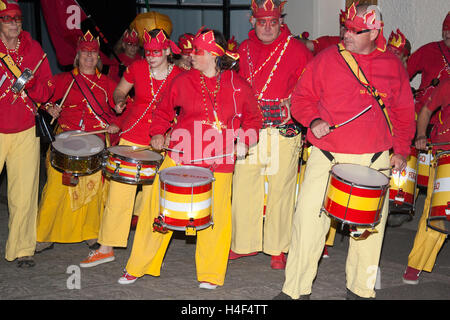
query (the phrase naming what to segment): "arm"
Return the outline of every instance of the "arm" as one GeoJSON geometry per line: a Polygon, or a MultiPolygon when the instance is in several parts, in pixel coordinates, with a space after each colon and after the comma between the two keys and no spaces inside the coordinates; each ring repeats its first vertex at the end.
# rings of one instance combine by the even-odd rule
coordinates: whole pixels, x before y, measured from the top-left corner
{"type": "Polygon", "coordinates": [[[119,114],[121,114],[126,106],[126,102],[128,94],[133,87],[134,85],[133,83],[129,83],[124,77],[122,77],[119,83],[116,87],[113,93],[113,98],[115,105],[115,111],[119,114]]]}
{"type": "Polygon", "coordinates": [[[426,150],[426,145],[427,139],[426,134],[426,130],[431,117],[432,111],[425,105],[421,110],[418,117],[417,122],[417,132],[415,142],[415,147],[420,150],[426,150]]]}

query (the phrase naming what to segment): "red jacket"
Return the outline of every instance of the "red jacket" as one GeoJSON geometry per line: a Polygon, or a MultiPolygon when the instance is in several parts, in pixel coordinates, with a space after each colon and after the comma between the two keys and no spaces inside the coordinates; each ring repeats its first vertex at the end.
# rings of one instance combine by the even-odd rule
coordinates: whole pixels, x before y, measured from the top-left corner
{"type": "Polygon", "coordinates": [[[175,65],[165,81],[161,80],[150,79],[149,64],[144,58],[131,64],[127,69],[123,76],[126,81],[133,84],[135,92],[134,100],[128,103],[124,112],[123,116],[121,137],[127,140],[138,144],[149,145],[150,141],[149,131],[152,121],[152,111],[160,100],[165,97],[168,86],[175,76],[184,71],[175,65]],[[156,98],[153,97],[152,90],[156,96],[156,98]],[[148,109],[151,102],[152,106],[148,109]],[[143,115],[147,108],[147,112],[143,115]],[[138,122],[141,117],[143,118],[138,122]]]}
{"type": "MultiPolygon", "coordinates": [[[[92,131],[101,130],[103,127],[101,118],[96,117],[89,109],[85,98],[76,83],[74,83],[65,100],[58,122],[61,127],[64,131],[75,130],[92,131]]],[[[86,80],[86,82],[104,111],[108,113],[114,120],[111,124],[117,124],[120,128],[120,122],[114,111],[113,93],[116,83],[107,76],[97,72],[96,74],[90,75],[85,75],[90,81],[86,80]],[[94,87],[93,83],[97,84],[94,87]]],[[[57,74],[54,78],[55,86],[55,91],[51,99],[52,103],[62,99],[73,79],[70,72],[57,74]]],[[[78,74],[78,69],[74,69],[73,73],[78,74]]]]}
{"type": "Polygon", "coordinates": [[[415,108],[417,115],[425,103],[435,88],[436,87],[430,86],[432,79],[437,78],[441,81],[450,77],[450,53],[449,49],[445,44],[443,41],[429,43],[421,47],[410,56],[407,63],[408,74],[411,80],[417,73],[421,73],[421,82],[418,90],[422,90],[416,96],[415,108]],[[447,55],[447,62],[445,59],[444,55],[447,55]]]}
{"type": "MultiPolygon", "coordinates": [[[[117,60],[113,58],[113,62],[109,67],[108,76],[118,83],[119,82],[121,78],[119,75],[119,64],[117,60]]],[[[118,55],[118,56],[124,66],[127,67],[131,65],[134,62],[142,59],[142,57],[138,52],[134,58],[131,58],[124,53],[122,53],[118,55]]]]}
{"type": "MultiPolygon", "coordinates": [[[[239,63],[240,67],[239,74],[249,82],[255,92],[257,99],[268,80],[270,74],[274,67],[287,39],[292,34],[286,25],[281,26],[281,33],[275,41],[268,45],[264,44],[257,38],[255,30],[249,31],[249,39],[243,41],[239,47],[240,58],[239,63]],[[276,51],[268,61],[268,57],[276,50],[276,51]],[[260,70],[259,68],[265,63],[265,64],[260,70]]],[[[306,65],[312,58],[312,54],[302,42],[292,37],[279,63],[267,88],[263,93],[262,99],[287,99],[291,94],[306,65]]]]}
{"type": "Polygon", "coordinates": [[[384,115],[372,95],[361,86],[338,51],[337,45],[326,49],[309,63],[294,91],[292,98],[292,115],[307,128],[314,119],[320,118],[326,121],[331,125],[339,124],[349,119],[370,105],[373,105],[370,110],[355,120],[335,130],[320,139],[315,138],[309,129],[306,137],[311,143],[319,148],[332,152],[352,154],[374,153],[394,148],[394,152],[407,156],[410,151],[411,141],[415,133],[414,112],[414,105],[407,74],[399,59],[393,53],[375,50],[368,55],[353,54],[368,80],[379,92],[387,108],[393,126],[394,136],[390,134],[384,115]]]}
{"type": "MultiPolygon", "coordinates": [[[[431,111],[435,111],[441,108],[440,113],[438,113],[438,121],[434,127],[430,137],[432,143],[441,142],[450,142],[450,77],[440,82],[439,86],[435,89],[430,97],[426,103],[427,108],[431,111]]],[[[450,150],[450,145],[444,145],[442,146],[436,146],[435,149],[450,150]]]]}
{"type": "Polygon", "coordinates": [[[245,131],[255,133],[244,140],[248,145],[256,143],[258,138],[258,132],[261,127],[262,121],[261,114],[257,106],[253,91],[245,81],[233,71],[223,71],[220,77],[220,88],[216,97],[217,106],[216,111],[222,129],[221,133],[212,127],[216,124],[213,112],[213,101],[212,92],[216,89],[217,77],[210,78],[204,77],[206,85],[211,93],[211,96],[205,88],[202,89],[201,79],[199,70],[192,69],[178,75],[170,84],[165,97],[153,112],[153,122],[149,132],[151,136],[166,133],[175,117],[175,107],[180,107],[180,112],[174,124],[169,147],[184,151],[184,153],[169,152],[169,156],[178,163],[206,167],[213,167],[216,172],[232,172],[234,168],[234,157],[219,158],[214,160],[190,162],[194,160],[232,153],[237,132],[240,127],[245,131]]]}
{"type": "Polygon", "coordinates": [[[313,40],[314,51],[314,55],[316,55],[323,50],[333,45],[337,45],[341,40],[342,39],[338,36],[323,36],[313,40]]]}
{"type": "MultiPolygon", "coordinates": [[[[29,129],[35,125],[34,112],[36,108],[31,99],[38,103],[43,103],[47,101],[53,93],[54,87],[52,80],[52,73],[47,58],[46,58],[37,70],[33,81],[34,85],[30,88],[26,90],[29,96],[24,98],[18,97],[13,105],[14,95],[11,88],[16,79],[14,75],[7,68],[0,60],[0,80],[5,75],[7,76],[0,88],[0,133],[17,133],[29,129]]],[[[18,54],[9,52],[16,64],[22,71],[26,68],[33,70],[42,57],[44,53],[41,47],[37,41],[33,40],[28,32],[22,31],[19,37],[20,45],[18,49],[18,54]]],[[[0,42],[0,52],[6,54],[7,50],[2,42],[0,42]]]]}

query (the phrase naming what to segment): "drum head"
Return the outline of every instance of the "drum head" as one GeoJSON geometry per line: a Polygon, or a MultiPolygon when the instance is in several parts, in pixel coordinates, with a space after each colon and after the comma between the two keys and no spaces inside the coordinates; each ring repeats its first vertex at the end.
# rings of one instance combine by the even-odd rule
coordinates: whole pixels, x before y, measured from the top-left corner
{"type": "Polygon", "coordinates": [[[385,175],[378,171],[374,169],[364,166],[356,164],[337,164],[332,167],[332,173],[336,176],[346,181],[362,186],[373,187],[377,187],[386,185],[389,183],[389,179],[385,175]]]}
{"type": "Polygon", "coordinates": [[[181,187],[201,186],[209,183],[213,181],[213,173],[209,169],[200,167],[192,166],[178,166],[174,167],[170,167],[160,171],[159,173],[161,181],[168,184],[181,187]]]}
{"type": "Polygon", "coordinates": [[[122,157],[125,158],[141,161],[160,161],[164,158],[162,155],[154,151],[144,149],[146,150],[135,151],[136,149],[140,149],[142,147],[120,145],[118,146],[109,147],[108,150],[109,152],[122,157]]]}
{"type": "Polygon", "coordinates": [[[55,136],[55,141],[51,144],[56,150],[64,154],[71,156],[91,156],[97,154],[102,151],[105,147],[104,143],[99,137],[94,134],[76,137],[73,137],[74,134],[83,133],[83,131],[75,130],[77,131],[69,131],[63,132],[55,136]]]}

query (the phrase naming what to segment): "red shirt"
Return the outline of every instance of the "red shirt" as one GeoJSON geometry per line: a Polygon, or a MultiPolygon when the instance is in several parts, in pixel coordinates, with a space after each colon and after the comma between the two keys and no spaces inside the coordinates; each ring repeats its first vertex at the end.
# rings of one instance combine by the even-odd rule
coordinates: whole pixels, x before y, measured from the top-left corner
{"type": "MultiPolygon", "coordinates": [[[[100,130],[105,127],[106,122],[102,121],[102,119],[98,117],[88,108],[86,100],[76,83],[74,83],[65,100],[58,122],[61,128],[65,131],[75,130],[92,131],[100,130]]],[[[112,122],[120,127],[120,122],[113,109],[114,105],[113,98],[113,94],[116,84],[114,81],[107,76],[98,72],[94,75],[82,74],[83,78],[86,82],[98,102],[104,111],[108,113],[116,121],[112,122]]],[[[54,77],[55,87],[55,91],[51,99],[52,103],[62,99],[73,79],[71,72],[59,73],[54,77]]],[[[78,74],[78,69],[73,69],[74,74],[78,74]]]]}
{"type": "Polygon", "coordinates": [[[166,80],[158,80],[151,78],[150,73],[149,64],[144,58],[133,63],[129,66],[124,74],[125,81],[134,84],[135,95],[134,100],[127,104],[126,109],[121,127],[121,137],[136,144],[149,145],[150,141],[149,131],[152,121],[152,111],[160,100],[165,97],[167,88],[174,77],[184,71],[175,65],[166,80]]]}
{"type": "MultiPolygon", "coordinates": [[[[430,86],[416,95],[415,108],[417,115],[435,88],[430,85],[432,79],[437,78],[441,81],[450,77],[450,68],[448,58],[449,60],[450,53],[449,49],[445,44],[443,40],[442,41],[429,43],[421,47],[410,56],[407,63],[408,74],[411,80],[417,73],[421,73],[421,82],[418,90],[420,90],[430,86]],[[445,55],[447,55],[447,60],[445,59],[445,55]]],[[[433,118],[433,124],[435,121],[433,118]]]]}
{"type": "Polygon", "coordinates": [[[179,164],[213,167],[216,172],[233,172],[234,166],[234,156],[196,162],[190,161],[226,154],[233,153],[234,141],[239,128],[245,131],[255,133],[244,140],[248,145],[256,143],[258,138],[258,132],[262,123],[261,114],[257,106],[252,89],[235,71],[223,71],[220,77],[219,88],[216,98],[216,110],[218,119],[221,123],[222,133],[213,127],[217,124],[213,112],[213,93],[217,87],[217,77],[210,78],[204,77],[207,89],[202,85],[200,72],[194,68],[180,74],[171,82],[166,96],[153,112],[153,123],[150,129],[150,135],[165,134],[170,127],[175,116],[175,107],[180,107],[180,112],[174,124],[169,147],[184,151],[184,153],[169,152],[169,156],[179,164]]]}
{"type": "MultiPolygon", "coordinates": [[[[33,105],[31,99],[38,103],[43,103],[47,101],[53,93],[54,87],[52,80],[52,73],[47,58],[46,58],[37,70],[34,76],[34,84],[31,88],[27,89],[28,97],[18,97],[13,105],[14,95],[11,88],[17,78],[8,69],[0,59],[0,80],[5,76],[4,81],[0,88],[0,133],[17,133],[29,129],[35,125],[34,112],[36,106],[33,105]]],[[[28,32],[22,31],[19,36],[20,45],[17,52],[9,51],[10,55],[22,72],[26,68],[33,70],[42,57],[44,53],[41,47],[37,41],[33,40],[28,32]]],[[[6,54],[8,51],[0,41],[0,52],[6,54]]]]}
{"type": "Polygon", "coordinates": [[[313,54],[316,55],[323,50],[333,45],[337,45],[341,40],[342,39],[338,36],[322,36],[312,41],[314,48],[313,54]]]}
{"type": "MultiPolygon", "coordinates": [[[[431,111],[435,111],[441,107],[440,116],[438,112],[438,121],[432,130],[430,138],[432,143],[443,142],[450,142],[450,77],[440,82],[426,103],[427,108],[431,111]]],[[[442,146],[436,146],[435,149],[450,150],[450,145],[444,145],[442,146]]]]}
{"type": "Polygon", "coordinates": [[[387,109],[393,126],[394,136],[390,134],[387,124],[381,109],[371,94],[362,87],[347,65],[343,57],[339,54],[337,46],[326,49],[309,63],[294,91],[292,98],[292,115],[307,128],[314,119],[320,118],[326,121],[331,125],[339,124],[349,119],[370,105],[373,105],[370,110],[355,120],[335,130],[318,140],[308,129],[307,139],[318,148],[332,152],[352,154],[374,153],[394,148],[394,152],[407,156],[410,151],[411,142],[415,131],[413,99],[406,71],[398,58],[393,53],[376,50],[367,55],[353,54],[368,80],[378,91],[387,109]]]}
{"type": "MultiPolygon", "coordinates": [[[[119,75],[119,63],[114,58],[114,63],[109,66],[109,69],[108,76],[118,83],[119,82],[121,78],[119,75]]],[[[124,66],[127,67],[129,66],[135,61],[141,60],[142,58],[139,53],[136,54],[134,58],[131,58],[124,53],[122,53],[118,55],[118,56],[124,66]]]]}
{"type": "MultiPolygon", "coordinates": [[[[285,99],[290,96],[307,63],[312,59],[312,54],[302,42],[292,37],[287,47],[284,47],[291,33],[286,25],[282,25],[280,34],[276,40],[270,44],[264,44],[257,38],[255,30],[249,31],[249,39],[243,41],[239,47],[238,52],[240,55],[239,63],[240,67],[239,74],[251,84],[257,98],[264,89],[264,86],[268,83],[267,87],[262,94],[262,99],[285,99]],[[277,66],[269,83],[269,77],[275,66],[277,66]],[[285,50],[279,63],[276,62],[285,48],[285,50]]],[[[292,123],[291,119],[288,123],[292,123]]]]}

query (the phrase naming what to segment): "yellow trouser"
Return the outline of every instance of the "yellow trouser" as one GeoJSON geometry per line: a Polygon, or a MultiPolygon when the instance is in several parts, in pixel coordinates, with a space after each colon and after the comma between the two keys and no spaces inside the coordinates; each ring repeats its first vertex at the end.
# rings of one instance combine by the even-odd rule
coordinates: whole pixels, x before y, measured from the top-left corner
{"type": "MultiPolygon", "coordinates": [[[[99,233],[98,242],[103,245],[117,247],[126,247],[127,245],[131,220],[134,208],[135,200],[140,206],[141,210],[140,214],[144,214],[144,212],[149,210],[150,206],[150,197],[152,190],[152,185],[143,185],[139,199],[136,198],[137,185],[128,184],[111,180],[110,179],[109,184],[108,194],[99,233]]],[[[146,147],[143,145],[139,145],[121,138],[119,145],[146,147]]]]}
{"type": "Polygon", "coordinates": [[[242,254],[258,251],[262,251],[270,255],[278,255],[284,252],[288,252],[291,240],[291,223],[295,205],[295,197],[301,135],[291,138],[287,138],[280,135],[278,129],[269,128],[261,130],[259,143],[250,149],[247,159],[237,161],[233,177],[232,216],[232,241],[231,248],[234,252],[242,254]],[[263,224],[263,217],[265,190],[264,191],[265,176],[267,176],[268,184],[266,214],[263,224]]]}
{"type": "Polygon", "coordinates": [[[415,238],[413,247],[408,258],[408,266],[420,270],[431,272],[434,266],[438,253],[442,246],[446,238],[445,234],[427,227],[427,220],[429,215],[431,204],[432,195],[434,188],[434,183],[436,170],[432,169],[430,173],[427,190],[427,195],[425,200],[423,212],[418,225],[418,229],[415,238]]]}
{"type": "MultiPolygon", "coordinates": [[[[208,282],[223,286],[227,268],[231,237],[231,189],[232,173],[216,173],[213,174],[215,179],[214,186],[214,208],[213,217],[214,225],[205,229],[197,231],[196,253],[195,257],[197,273],[197,278],[199,282],[208,282]]],[[[153,231],[153,220],[159,216],[159,174],[154,181],[155,187],[152,191],[150,204],[151,208],[150,213],[144,211],[139,217],[139,222],[136,229],[131,255],[127,264],[126,269],[129,274],[139,277],[145,274],[149,274],[153,276],[159,276],[163,259],[173,233],[172,230],[165,234],[153,231]]],[[[167,156],[166,157],[159,170],[170,167],[175,166],[175,162],[167,156]]]]}
{"type": "Polygon", "coordinates": [[[53,168],[50,164],[49,159],[50,150],[46,157],[47,177],[47,181],[43,190],[39,207],[37,223],[37,241],[44,242],[74,243],[97,238],[103,209],[103,191],[102,172],[100,171],[90,175],[84,176],[80,176],[77,186],[67,186],[62,184],[62,173],[53,168]]]}
{"type": "Polygon", "coordinates": [[[6,244],[5,256],[6,260],[11,261],[17,258],[27,256],[34,256],[36,241],[36,220],[38,205],[39,181],[40,147],[39,139],[35,135],[35,126],[22,132],[10,134],[4,134],[0,133],[0,173],[6,163],[8,185],[7,189],[8,197],[9,221],[8,227],[9,231],[8,238],[6,244]]]}
{"type": "MultiPolygon", "coordinates": [[[[326,236],[330,228],[331,218],[324,213],[320,214],[330,170],[333,164],[323,154],[318,148],[314,147],[308,160],[303,184],[299,194],[298,203],[293,219],[293,227],[292,240],[286,267],[286,278],[282,291],[295,299],[302,295],[310,294],[313,281],[317,273],[318,263],[324,247],[326,236]]],[[[349,239],[349,247],[346,265],[346,285],[349,290],[362,297],[375,297],[374,287],[384,233],[385,225],[388,213],[388,197],[386,197],[380,222],[376,227],[378,233],[371,234],[366,240],[349,239]]],[[[346,154],[333,154],[337,163],[353,163],[369,166],[373,154],[352,155],[346,154]]],[[[389,166],[389,154],[386,150],[371,167],[379,168],[389,166]]]]}

